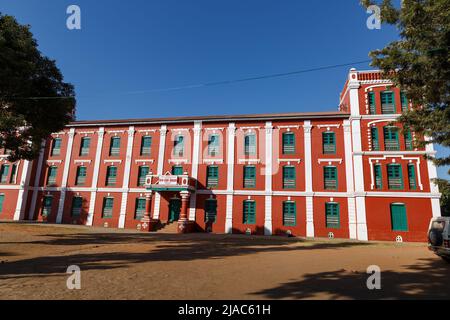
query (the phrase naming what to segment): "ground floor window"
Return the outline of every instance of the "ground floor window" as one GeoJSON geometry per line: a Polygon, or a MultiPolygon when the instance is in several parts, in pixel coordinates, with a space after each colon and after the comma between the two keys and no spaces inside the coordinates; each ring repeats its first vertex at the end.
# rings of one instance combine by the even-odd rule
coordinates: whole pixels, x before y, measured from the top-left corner
{"type": "Polygon", "coordinates": [[[105,197],[103,202],[102,217],[105,218],[112,218],[113,214],[113,207],[114,199],[109,197],[105,197]]]}
{"type": "Polygon", "coordinates": [[[2,194],[0,194],[0,213],[2,213],[3,209],[3,205],[5,196],[2,194]]]}
{"type": "Polygon", "coordinates": [[[45,196],[43,200],[42,216],[45,217],[47,217],[51,215],[52,207],[53,197],[51,196],[45,196]]]}
{"type": "Polygon", "coordinates": [[[214,223],[216,222],[217,214],[217,201],[214,199],[207,199],[205,202],[205,222],[207,223],[209,222],[214,223]]]}
{"type": "Polygon", "coordinates": [[[325,204],[326,218],[326,227],[329,228],[339,228],[340,226],[340,213],[339,204],[330,202],[325,204]]]}
{"type": "Polygon", "coordinates": [[[283,225],[286,226],[296,226],[296,206],[295,202],[291,201],[287,201],[283,202],[283,225]]]}
{"type": "Polygon", "coordinates": [[[144,198],[138,198],[136,199],[135,212],[135,220],[140,220],[144,217],[146,208],[146,199],[144,198]]]}
{"type": "Polygon", "coordinates": [[[407,219],[406,208],[404,204],[391,204],[391,218],[392,230],[395,231],[408,231],[408,224],[407,219]]]}
{"type": "Polygon", "coordinates": [[[81,197],[74,197],[72,201],[72,205],[71,216],[74,217],[79,217],[81,214],[83,198],[81,197]]]}
{"type": "Polygon", "coordinates": [[[256,222],[256,206],[255,201],[249,200],[245,200],[243,206],[243,223],[246,224],[255,224],[256,222]]]}

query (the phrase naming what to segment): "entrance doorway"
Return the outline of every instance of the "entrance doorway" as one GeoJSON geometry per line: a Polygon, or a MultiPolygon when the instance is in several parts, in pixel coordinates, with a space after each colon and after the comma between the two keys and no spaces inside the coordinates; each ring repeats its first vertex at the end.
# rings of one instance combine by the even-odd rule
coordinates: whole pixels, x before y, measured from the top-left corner
{"type": "Polygon", "coordinates": [[[181,200],[177,198],[171,198],[169,202],[169,222],[179,221],[177,220],[179,220],[181,205],[181,200]]]}

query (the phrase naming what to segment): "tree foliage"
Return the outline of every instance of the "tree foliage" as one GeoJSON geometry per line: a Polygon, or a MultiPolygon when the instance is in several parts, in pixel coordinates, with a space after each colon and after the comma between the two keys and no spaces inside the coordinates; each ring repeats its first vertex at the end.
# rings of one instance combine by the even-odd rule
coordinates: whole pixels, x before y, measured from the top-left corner
{"type": "MultiPolygon", "coordinates": [[[[371,51],[372,65],[381,69],[385,74],[390,79],[403,90],[416,108],[402,114],[399,120],[404,126],[418,133],[415,143],[419,146],[423,146],[428,143],[434,143],[450,148],[450,110],[449,106],[450,70],[450,57],[449,53],[450,41],[450,0],[403,0],[400,8],[395,7],[391,0],[361,0],[363,6],[378,5],[381,10],[381,18],[382,22],[395,25],[400,32],[400,39],[389,44],[384,49],[371,51]],[[419,137],[429,137],[425,141],[419,137]]],[[[450,156],[433,159],[437,166],[450,165],[450,156]]]]}
{"type": "Polygon", "coordinates": [[[20,159],[33,159],[39,154],[41,142],[53,132],[59,131],[74,118],[75,102],[74,86],[63,81],[63,76],[54,61],[42,55],[38,48],[37,42],[33,37],[29,26],[20,25],[14,17],[0,13],[0,148],[8,150],[9,160],[14,161],[20,159]]]}

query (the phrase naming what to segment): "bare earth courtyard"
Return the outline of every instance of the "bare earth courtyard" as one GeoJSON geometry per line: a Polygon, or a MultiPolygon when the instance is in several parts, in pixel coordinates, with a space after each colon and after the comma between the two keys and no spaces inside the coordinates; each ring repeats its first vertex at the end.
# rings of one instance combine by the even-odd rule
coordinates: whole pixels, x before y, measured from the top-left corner
{"type": "Polygon", "coordinates": [[[448,299],[450,295],[450,266],[427,250],[426,244],[366,243],[337,240],[308,240],[291,238],[193,234],[188,235],[164,234],[145,234],[129,231],[72,226],[0,223],[0,299],[235,299],[386,299],[407,298],[418,299],[429,298],[448,299]],[[370,291],[366,286],[367,275],[366,270],[369,265],[378,265],[382,271],[382,290],[370,291]],[[81,269],[81,290],[68,290],[66,286],[68,276],[66,272],[68,265],[78,265],[81,269]]]}

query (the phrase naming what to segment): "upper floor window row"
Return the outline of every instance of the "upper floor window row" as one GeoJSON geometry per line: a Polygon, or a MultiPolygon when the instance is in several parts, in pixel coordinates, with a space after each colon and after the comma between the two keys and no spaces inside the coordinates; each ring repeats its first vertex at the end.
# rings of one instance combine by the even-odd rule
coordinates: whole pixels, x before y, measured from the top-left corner
{"type": "MultiPolygon", "coordinates": [[[[400,129],[395,126],[383,126],[384,148],[385,151],[400,151],[400,144],[399,135],[400,129]]],[[[371,144],[372,150],[376,151],[380,151],[380,145],[378,127],[372,127],[370,131],[371,135],[371,144]]],[[[406,130],[403,134],[404,140],[404,146],[405,150],[410,151],[414,149],[412,135],[410,130],[406,130]]]]}
{"type": "MultiPolygon", "coordinates": [[[[395,101],[395,93],[392,91],[382,91],[379,96],[380,97],[381,111],[382,114],[394,114],[407,111],[409,104],[409,100],[404,92],[400,92],[401,110],[397,109],[395,101]]],[[[370,114],[377,114],[376,103],[376,92],[368,92],[368,98],[369,110],[370,114]]]]}
{"type": "Polygon", "coordinates": [[[7,183],[12,184],[16,183],[17,169],[17,165],[15,164],[10,165],[8,164],[4,164],[0,166],[0,182],[1,184],[5,184],[7,183]]]}

